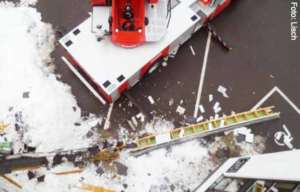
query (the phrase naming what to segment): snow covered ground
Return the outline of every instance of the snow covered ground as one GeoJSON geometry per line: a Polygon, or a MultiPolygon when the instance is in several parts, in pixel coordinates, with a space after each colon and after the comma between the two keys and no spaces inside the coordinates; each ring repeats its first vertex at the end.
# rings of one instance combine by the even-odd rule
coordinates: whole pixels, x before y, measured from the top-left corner
{"type": "MultiPolygon", "coordinates": [[[[93,116],[84,122],[81,117],[81,112],[68,86],[60,82],[53,72],[50,55],[54,48],[54,37],[51,25],[43,23],[41,19],[41,14],[37,12],[35,8],[23,7],[15,7],[11,4],[1,2],[0,7],[0,62],[0,120],[10,125],[0,136],[0,142],[7,140],[14,143],[14,152],[23,152],[23,143],[37,148],[37,152],[47,152],[51,151],[81,148],[94,145],[97,135],[87,138],[86,135],[99,120],[93,116]]],[[[195,189],[219,163],[214,160],[214,153],[221,147],[228,147],[227,139],[217,138],[215,142],[207,143],[202,140],[197,140],[165,149],[161,149],[137,158],[130,156],[129,151],[122,151],[120,159],[115,162],[101,162],[97,164],[87,164],[82,173],[78,174],[59,176],[52,174],[58,172],[77,169],[71,163],[67,162],[55,167],[44,168],[36,171],[36,177],[45,175],[45,182],[37,182],[36,178],[29,180],[26,171],[14,173],[7,175],[23,186],[22,191],[26,192],[55,191],[64,192],[71,191],[78,192],[83,190],[73,187],[79,186],[83,183],[94,185],[118,191],[140,192],[145,191],[156,192],[160,191],[167,192],[175,191],[181,192],[195,189]]],[[[147,125],[146,130],[153,133],[163,132],[175,128],[172,124],[166,121],[158,121],[152,124],[147,125]]],[[[245,150],[240,152],[244,155],[257,154],[252,144],[244,143],[238,145],[245,150]]],[[[21,191],[0,177],[0,190],[15,191],[21,191]]]]}
{"type": "Polygon", "coordinates": [[[35,8],[25,7],[14,7],[13,4],[1,2],[0,5],[0,78],[0,121],[10,125],[4,132],[5,136],[0,136],[0,142],[5,140],[14,142],[15,152],[22,152],[22,146],[17,146],[19,141],[27,144],[32,147],[36,147],[38,152],[47,152],[56,150],[80,148],[89,146],[94,143],[93,138],[87,139],[85,135],[91,128],[88,122],[81,119],[81,110],[77,105],[74,97],[70,91],[70,87],[60,82],[55,74],[52,73],[52,67],[50,55],[54,48],[54,35],[52,29],[52,25],[41,22],[41,14],[37,12],[35,8]]]}

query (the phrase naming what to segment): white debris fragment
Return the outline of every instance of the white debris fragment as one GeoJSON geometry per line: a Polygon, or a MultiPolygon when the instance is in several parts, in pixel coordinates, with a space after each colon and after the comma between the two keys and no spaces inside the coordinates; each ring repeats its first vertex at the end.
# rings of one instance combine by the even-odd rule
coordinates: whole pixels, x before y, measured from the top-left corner
{"type": "Polygon", "coordinates": [[[219,117],[218,113],[217,115],[216,113],[214,119],[218,119],[219,117]]]}
{"type": "Polygon", "coordinates": [[[213,120],[215,118],[212,116],[211,115],[209,120],[213,120]]]}
{"type": "Polygon", "coordinates": [[[214,110],[215,113],[219,113],[222,109],[223,108],[219,107],[214,110]]]}
{"type": "Polygon", "coordinates": [[[176,112],[177,112],[181,115],[183,115],[185,111],[185,108],[184,108],[179,105],[178,106],[176,112]]]}
{"type": "Polygon", "coordinates": [[[127,120],[128,123],[130,127],[133,131],[136,131],[136,127],[134,125],[131,120],[127,120]]]}
{"type": "Polygon", "coordinates": [[[184,134],[184,129],[181,129],[180,131],[179,138],[182,138],[184,134]]]}
{"type": "Polygon", "coordinates": [[[135,126],[138,126],[138,123],[134,115],[131,119],[135,126]]]}
{"type": "Polygon", "coordinates": [[[208,128],[209,130],[213,130],[213,126],[212,123],[208,123],[208,128]]]}
{"type": "Polygon", "coordinates": [[[225,93],[227,89],[224,87],[220,85],[218,88],[218,92],[222,93],[223,95],[225,93]]]}
{"type": "Polygon", "coordinates": [[[131,101],[129,101],[128,104],[129,107],[132,107],[133,105],[131,101]]]}
{"type": "Polygon", "coordinates": [[[183,102],[183,100],[181,100],[180,103],[181,105],[183,102]]]}
{"type": "Polygon", "coordinates": [[[228,93],[224,93],[223,95],[225,98],[229,98],[230,97],[226,94],[228,93]]]}
{"type": "Polygon", "coordinates": [[[107,117],[104,125],[104,130],[105,130],[109,129],[110,125],[110,118],[114,104],[115,103],[111,103],[109,108],[108,111],[107,117]]]}
{"type": "Polygon", "coordinates": [[[155,102],[151,96],[148,96],[148,98],[151,104],[154,104],[155,102]]]}
{"type": "Polygon", "coordinates": [[[136,119],[137,117],[138,119],[142,117],[143,116],[142,113],[140,113],[136,115],[136,119]]]}
{"type": "Polygon", "coordinates": [[[213,107],[214,111],[215,110],[219,107],[219,102],[216,102],[214,106],[213,107]]]}
{"type": "Polygon", "coordinates": [[[203,113],[205,112],[203,105],[199,105],[200,112],[203,113]]]}
{"type": "Polygon", "coordinates": [[[192,46],[190,46],[191,51],[194,56],[195,54],[194,50],[192,46]]]}
{"type": "Polygon", "coordinates": [[[231,115],[235,115],[236,114],[233,110],[231,113],[231,115]]]}
{"type": "Polygon", "coordinates": [[[220,127],[224,127],[225,123],[225,120],[223,118],[220,123],[220,127]]]}
{"type": "Polygon", "coordinates": [[[169,106],[172,106],[174,102],[174,99],[172,97],[169,101],[169,106]]]}
{"type": "Polygon", "coordinates": [[[167,62],[163,62],[162,65],[164,67],[168,66],[167,65],[167,62]]]}
{"type": "Polygon", "coordinates": [[[239,134],[246,135],[250,133],[251,133],[251,129],[245,128],[247,127],[241,127],[243,128],[236,129],[237,133],[239,134]]]}
{"type": "Polygon", "coordinates": [[[140,131],[139,134],[142,135],[146,134],[147,132],[147,130],[143,129],[145,130],[140,131]]]}
{"type": "Polygon", "coordinates": [[[197,123],[203,120],[204,118],[205,117],[202,116],[198,117],[196,121],[197,121],[197,123]]]}
{"type": "Polygon", "coordinates": [[[245,141],[249,143],[253,143],[254,138],[254,134],[250,133],[248,133],[247,135],[246,133],[245,141]]]}
{"type": "Polygon", "coordinates": [[[166,55],[163,59],[165,62],[168,61],[169,57],[167,56],[166,55]]]}
{"type": "Polygon", "coordinates": [[[213,101],[213,95],[211,94],[209,94],[209,102],[213,101]]]}
{"type": "MultiPolygon", "coordinates": [[[[92,127],[95,127],[99,122],[99,121],[98,117],[97,119],[93,119],[87,123],[92,127]]],[[[100,121],[101,121],[101,120],[100,119],[100,121]]]]}

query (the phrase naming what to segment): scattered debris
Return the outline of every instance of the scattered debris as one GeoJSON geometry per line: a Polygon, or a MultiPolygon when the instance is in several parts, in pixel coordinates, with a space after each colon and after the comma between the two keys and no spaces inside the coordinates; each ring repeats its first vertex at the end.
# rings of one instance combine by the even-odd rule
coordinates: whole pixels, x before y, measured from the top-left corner
{"type": "Polygon", "coordinates": [[[43,175],[37,178],[38,183],[39,182],[44,182],[45,178],[45,175],[43,175]]]}
{"type": "Polygon", "coordinates": [[[114,104],[115,103],[111,103],[109,108],[108,111],[107,117],[104,125],[104,130],[105,130],[109,129],[110,125],[110,118],[114,104]]]}
{"type": "Polygon", "coordinates": [[[215,113],[219,113],[222,109],[223,108],[219,107],[214,110],[215,113]]]}
{"type": "Polygon", "coordinates": [[[190,46],[191,51],[194,56],[195,54],[194,50],[192,46],[190,46]]]}
{"type": "Polygon", "coordinates": [[[148,96],[148,98],[151,104],[154,104],[155,102],[151,96],[148,96]]]}
{"type": "Polygon", "coordinates": [[[174,99],[172,97],[169,101],[169,106],[172,106],[174,102],[174,99]]]}
{"type": "Polygon", "coordinates": [[[84,171],[82,169],[78,169],[78,170],[69,171],[63,172],[54,173],[52,174],[59,175],[65,175],[70,174],[81,173],[84,171]]]}
{"type": "Polygon", "coordinates": [[[246,138],[245,135],[242,135],[240,134],[236,136],[236,140],[239,144],[240,143],[246,140],[244,139],[246,138]]]}
{"type": "Polygon", "coordinates": [[[180,104],[183,104],[183,100],[182,101],[181,99],[180,104]]]}
{"type": "Polygon", "coordinates": [[[167,62],[163,62],[162,65],[164,67],[168,66],[167,65],[167,62]]]}
{"type": "Polygon", "coordinates": [[[275,78],[274,77],[271,73],[270,76],[271,78],[275,78]]]}
{"type": "Polygon", "coordinates": [[[201,116],[197,118],[197,123],[202,121],[204,118],[205,117],[201,116]]]}
{"type": "Polygon", "coordinates": [[[131,119],[133,123],[137,128],[138,124],[138,123],[134,115],[131,119]]]}
{"type": "Polygon", "coordinates": [[[218,88],[218,92],[222,93],[223,95],[225,93],[227,89],[224,87],[220,85],[218,88]]]}
{"type": "Polygon", "coordinates": [[[228,90],[226,88],[220,85],[218,88],[218,92],[222,93],[223,96],[227,98],[229,98],[229,97],[226,92],[228,90]]]}
{"type": "Polygon", "coordinates": [[[214,106],[213,107],[214,111],[215,110],[219,107],[219,102],[216,102],[214,106]]]}
{"type": "Polygon", "coordinates": [[[23,94],[23,98],[29,98],[29,96],[30,92],[24,92],[23,94]]]}
{"type": "Polygon", "coordinates": [[[116,165],[117,171],[118,174],[121,175],[127,176],[127,173],[128,167],[118,162],[113,163],[116,165]]]}
{"type": "Polygon", "coordinates": [[[130,127],[133,131],[136,131],[136,127],[134,125],[131,120],[127,120],[128,123],[130,127]]]}
{"type": "Polygon", "coordinates": [[[213,101],[213,95],[211,94],[209,94],[209,102],[213,101]]]}
{"type": "Polygon", "coordinates": [[[202,114],[203,113],[205,112],[203,105],[199,105],[199,108],[202,114]]]}
{"type": "Polygon", "coordinates": [[[133,105],[131,101],[129,101],[128,104],[129,107],[132,107],[133,105]]]}
{"type": "Polygon", "coordinates": [[[104,175],[104,170],[100,167],[96,170],[97,171],[95,172],[101,176],[103,173],[104,175]]]}
{"type": "Polygon", "coordinates": [[[179,105],[178,106],[176,112],[177,112],[181,115],[183,115],[185,111],[185,108],[184,108],[179,105]]]}

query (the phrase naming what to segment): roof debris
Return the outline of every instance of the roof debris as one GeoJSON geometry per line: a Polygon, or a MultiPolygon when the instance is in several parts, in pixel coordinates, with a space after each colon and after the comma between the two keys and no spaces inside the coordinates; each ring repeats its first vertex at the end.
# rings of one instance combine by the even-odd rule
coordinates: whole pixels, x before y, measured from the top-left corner
{"type": "Polygon", "coordinates": [[[185,108],[184,108],[179,105],[178,106],[176,112],[177,112],[181,115],[183,115],[185,111],[185,108]]]}
{"type": "Polygon", "coordinates": [[[199,105],[200,112],[203,113],[205,112],[203,105],[199,105]]]}
{"type": "Polygon", "coordinates": [[[154,104],[155,102],[152,97],[153,96],[148,96],[148,98],[151,104],[154,104]]]}
{"type": "Polygon", "coordinates": [[[211,94],[209,94],[209,102],[213,101],[213,95],[211,94]]]}

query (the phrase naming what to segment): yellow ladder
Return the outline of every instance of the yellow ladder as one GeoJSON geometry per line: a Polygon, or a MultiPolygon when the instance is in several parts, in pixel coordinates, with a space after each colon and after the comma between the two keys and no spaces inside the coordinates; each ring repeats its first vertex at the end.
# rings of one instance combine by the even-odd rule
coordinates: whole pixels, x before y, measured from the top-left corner
{"type": "Polygon", "coordinates": [[[275,106],[270,106],[272,107],[268,107],[251,111],[241,113],[208,121],[185,127],[166,132],[161,134],[153,135],[141,138],[136,140],[137,147],[132,150],[134,153],[141,150],[148,148],[162,146],[161,144],[174,142],[177,141],[176,143],[181,142],[178,140],[192,140],[192,138],[198,138],[223,131],[233,130],[232,129],[257,123],[268,120],[279,118],[279,113],[276,113],[271,110],[275,106]],[[158,143],[156,138],[161,135],[165,135],[171,139],[162,143],[158,143]]]}

